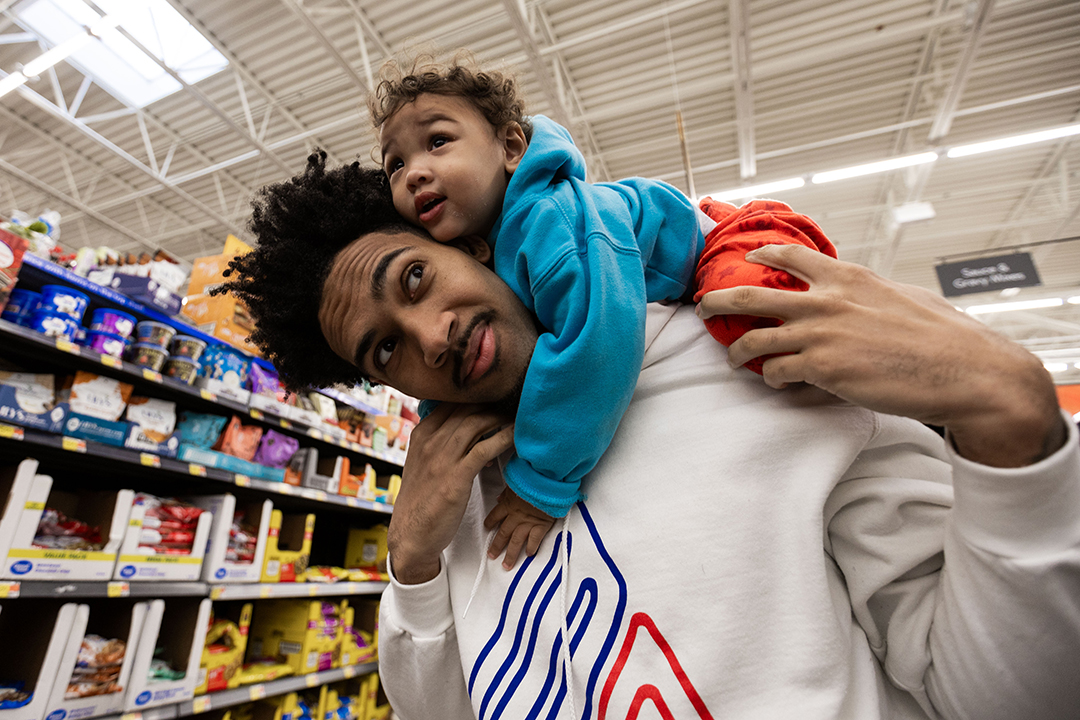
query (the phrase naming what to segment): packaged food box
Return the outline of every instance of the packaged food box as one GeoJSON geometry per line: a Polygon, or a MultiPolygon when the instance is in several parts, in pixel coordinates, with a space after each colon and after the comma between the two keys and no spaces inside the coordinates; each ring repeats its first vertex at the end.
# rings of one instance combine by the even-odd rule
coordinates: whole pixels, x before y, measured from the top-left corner
{"type": "Polygon", "coordinates": [[[225,281],[224,273],[231,258],[250,252],[252,248],[231,234],[227,238],[222,254],[197,258],[193,261],[187,293],[189,296],[203,293],[215,286],[225,281]]]}

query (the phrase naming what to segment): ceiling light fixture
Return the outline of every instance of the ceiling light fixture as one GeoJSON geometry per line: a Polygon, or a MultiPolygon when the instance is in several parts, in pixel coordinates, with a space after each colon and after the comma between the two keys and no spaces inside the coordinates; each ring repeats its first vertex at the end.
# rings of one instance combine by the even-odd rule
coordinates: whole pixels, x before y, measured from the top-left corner
{"type": "Polygon", "coordinates": [[[770,194],[803,187],[806,183],[802,176],[783,180],[742,187],[706,194],[705,197],[710,197],[715,200],[722,201],[765,196],[770,194]]]}
{"type": "Polygon", "coordinates": [[[1051,373],[1056,373],[1063,372],[1069,369],[1069,364],[1062,362],[1044,362],[1044,368],[1051,373]]]}
{"type": "Polygon", "coordinates": [[[27,82],[29,78],[37,76],[72,55],[100,34],[116,26],[119,22],[119,16],[109,15],[99,19],[81,33],[51,48],[29,62],[23,67],[21,72],[13,72],[0,80],[0,97],[12,91],[27,82]]]}
{"type": "Polygon", "coordinates": [[[0,98],[27,82],[28,78],[20,72],[14,72],[0,79],[0,98]]]}
{"type": "Polygon", "coordinates": [[[811,178],[812,183],[819,184],[857,177],[933,162],[938,159],[938,153],[933,151],[926,152],[892,158],[886,160],[869,163],[828,171],[813,174],[811,178]]]}
{"type": "Polygon", "coordinates": [[[1054,307],[1062,306],[1065,302],[1060,298],[1044,298],[1031,300],[970,306],[964,310],[970,315],[974,315],[1021,310],[1054,307]]]}
{"type": "Polygon", "coordinates": [[[1002,149],[1020,146],[1080,134],[1080,124],[1072,124],[1046,130],[1001,138],[993,140],[954,147],[948,150],[947,154],[948,158],[957,158],[1002,149]]]}

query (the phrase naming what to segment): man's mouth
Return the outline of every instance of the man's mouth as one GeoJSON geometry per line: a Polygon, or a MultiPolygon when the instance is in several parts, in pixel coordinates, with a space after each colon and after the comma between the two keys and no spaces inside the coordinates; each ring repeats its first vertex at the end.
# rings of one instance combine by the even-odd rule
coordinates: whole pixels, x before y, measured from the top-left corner
{"type": "Polygon", "coordinates": [[[494,334],[490,323],[494,318],[494,311],[489,310],[478,314],[461,334],[454,356],[455,362],[454,380],[459,389],[464,389],[466,385],[482,377],[496,365],[497,357],[494,334]]]}
{"type": "Polygon", "coordinates": [[[444,202],[446,198],[432,193],[422,193],[416,196],[414,202],[419,221],[422,223],[426,223],[435,219],[441,210],[444,202]]]}

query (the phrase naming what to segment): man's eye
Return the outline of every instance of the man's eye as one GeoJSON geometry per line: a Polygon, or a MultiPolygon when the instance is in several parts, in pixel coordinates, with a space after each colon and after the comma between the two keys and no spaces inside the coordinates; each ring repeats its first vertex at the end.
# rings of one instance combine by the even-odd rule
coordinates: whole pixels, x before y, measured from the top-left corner
{"type": "Polygon", "coordinates": [[[376,349],[374,355],[374,359],[376,366],[381,369],[385,367],[391,358],[397,342],[389,339],[382,342],[376,349]]]}
{"type": "Polygon", "coordinates": [[[420,265],[415,265],[408,270],[405,282],[407,291],[410,297],[414,296],[419,288],[423,275],[423,267],[420,265]]]}

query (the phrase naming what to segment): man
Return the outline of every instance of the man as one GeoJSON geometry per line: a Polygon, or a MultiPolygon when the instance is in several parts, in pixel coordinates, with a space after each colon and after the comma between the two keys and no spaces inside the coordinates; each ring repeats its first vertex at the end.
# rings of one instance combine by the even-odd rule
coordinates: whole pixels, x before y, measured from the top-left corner
{"type": "Polygon", "coordinates": [[[512,447],[508,416],[538,334],[527,311],[487,268],[485,243],[463,238],[458,249],[439,245],[396,223],[380,174],[351,166],[328,171],[314,155],[305,174],[263,192],[251,224],[261,246],[233,264],[240,276],[229,288],[248,301],[260,327],[254,338],[296,386],[370,378],[443,403],[415,429],[390,530],[391,585],[382,598],[379,670],[392,705],[402,718],[782,718],[1073,717],[1080,702],[1074,671],[1080,664],[1080,456],[1075,429],[1058,411],[1051,382],[1036,359],[931,295],[799,248],[763,248],[747,259],[791,271],[811,285],[805,294],[744,287],[703,300],[702,313],[732,312],[780,317],[782,327],[750,332],[726,351],[710,339],[690,307],[649,306],[645,360],[633,400],[612,446],[583,486],[588,495],[531,558],[507,573],[490,557],[484,520],[505,486],[491,463],[512,447]],[[789,352],[764,364],[767,386],[739,367],[748,357],[789,352]],[[946,444],[921,425],[880,411],[943,425],[950,433],[946,444]]]}

